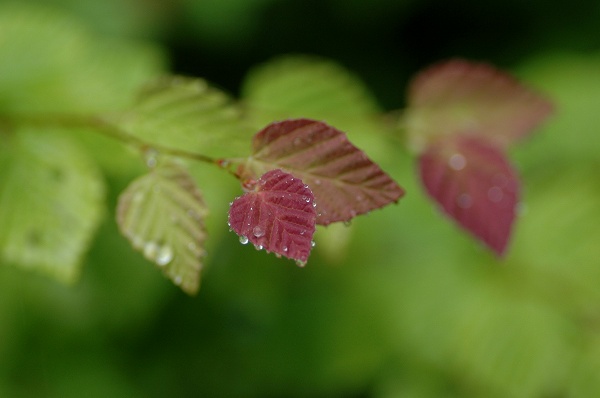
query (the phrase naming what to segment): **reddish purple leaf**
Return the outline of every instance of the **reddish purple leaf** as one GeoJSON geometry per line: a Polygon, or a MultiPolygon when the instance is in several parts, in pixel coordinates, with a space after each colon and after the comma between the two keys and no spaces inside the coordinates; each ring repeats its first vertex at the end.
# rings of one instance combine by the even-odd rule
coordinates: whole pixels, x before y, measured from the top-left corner
{"type": "Polygon", "coordinates": [[[316,212],[313,193],[301,180],[278,169],[265,173],[255,184],[252,191],[246,193],[233,202],[229,211],[229,227],[238,234],[242,243],[252,242],[258,249],[264,249],[282,256],[296,260],[299,265],[305,265],[312,248],[312,238],[315,231],[316,212]]]}
{"type": "Polygon", "coordinates": [[[519,194],[519,182],[516,173],[508,162],[504,154],[497,148],[479,139],[462,136],[454,136],[443,140],[429,147],[419,158],[421,179],[429,195],[438,202],[446,213],[488,246],[500,256],[504,253],[510,236],[519,194]]]}
{"type": "Polygon", "coordinates": [[[241,173],[246,178],[254,178],[271,169],[279,168],[294,175],[309,185],[314,194],[317,205],[317,224],[327,225],[333,222],[350,220],[356,216],[398,201],[404,193],[403,189],[375,163],[368,158],[362,151],[351,144],[344,133],[324,123],[308,119],[294,119],[271,124],[256,134],[253,140],[253,154],[243,166],[241,173]]]}
{"type": "Polygon", "coordinates": [[[551,103],[529,88],[523,85],[511,76],[486,64],[471,63],[463,60],[452,60],[432,67],[419,74],[412,82],[408,95],[409,106],[406,115],[406,122],[412,146],[420,151],[439,136],[466,133],[486,137],[501,147],[505,147],[528,134],[552,113],[553,107],[551,103]]]}

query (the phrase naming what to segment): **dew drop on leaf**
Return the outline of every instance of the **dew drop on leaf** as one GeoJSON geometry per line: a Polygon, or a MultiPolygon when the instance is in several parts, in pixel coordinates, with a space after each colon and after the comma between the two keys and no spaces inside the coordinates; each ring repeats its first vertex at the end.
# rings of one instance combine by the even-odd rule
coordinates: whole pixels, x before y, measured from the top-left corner
{"type": "Polygon", "coordinates": [[[296,264],[297,266],[302,268],[305,267],[306,263],[306,261],[302,261],[298,260],[297,262],[296,260],[296,264]]]}
{"type": "Polygon", "coordinates": [[[246,236],[243,235],[239,237],[239,239],[240,243],[245,245],[246,244],[247,244],[249,240],[246,236]]]}
{"type": "Polygon", "coordinates": [[[145,244],[143,248],[143,253],[146,258],[153,260],[156,258],[159,249],[159,245],[157,243],[150,241],[145,244]]]}
{"type": "Polygon", "coordinates": [[[316,242],[315,241],[311,241],[311,247],[315,248],[314,247],[316,246],[316,242]]]}
{"type": "Polygon", "coordinates": [[[165,245],[159,248],[155,259],[156,263],[160,266],[164,266],[170,263],[173,259],[173,251],[170,246],[165,245]]]}
{"type": "Polygon", "coordinates": [[[499,187],[498,186],[494,186],[488,189],[487,195],[489,200],[495,203],[501,202],[504,196],[503,190],[499,187]]]}
{"type": "Polygon", "coordinates": [[[448,164],[450,168],[456,171],[460,171],[466,167],[467,163],[465,156],[459,153],[454,153],[448,160],[448,164]]]}
{"type": "Polygon", "coordinates": [[[146,164],[148,168],[153,168],[157,166],[158,161],[157,161],[159,153],[156,149],[152,148],[150,148],[144,153],[145,159],[146,164]]]}
{"type": "Polygon", "coordinates": [[[461,208],[466,209],[471,207],[473,202],[472,198],[469,194],[463,193],[464,194],[460,194],[457,198],[457,205],[461,208]]]}
{"type": "Polygon", "coordinates": [[[253,235],[258,238],[259,238],[265,235],[265,231],[264,228],[258,225],[253,228],[253,235]]]}

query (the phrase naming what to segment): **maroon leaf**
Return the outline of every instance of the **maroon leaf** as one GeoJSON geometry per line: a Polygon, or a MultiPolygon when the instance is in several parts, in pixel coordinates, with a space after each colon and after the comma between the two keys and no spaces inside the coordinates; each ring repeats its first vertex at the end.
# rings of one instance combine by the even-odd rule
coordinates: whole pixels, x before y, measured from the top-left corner
{"type": "Polygon", "coordinates": [[[486,244],[500,256],[504,253],[509,239],[518,201],[519,183],[516,173],[500,150],[480,139],[462,136],[454,136],[430,146],[419,158],[421,179],[429,195],[438,202],[446,213],[475,236],[486,244]]]}
{"type": "Polygon", "coordinates": [[[344,133],[324,123],[308,119],[294,119],[271,124],[256,134],[253,140],[253,154],[242,167],[243,178],[255,178],[269,170],[279,168],[294,175],[309,185],[314,194],[317,205],[317,224],[327,225],[333,222],[350,220],[356,216],[398,201],[404,193],[403,189],[375,163],[368,158],[362,151],[351,144],[344,133]]]}
{"type": "Polygon", "coordinates": [[[450,135],[456,133],[466,133],[486,137],[501,147],[505,147],[527,134],[551,114],[553,109],[552,104],[534,91],[520,83],[511,76],[488,65],[473,63],[461,60],[453,60],[432,67],[419,74],[412,82],[408,95],[409,104],[406,119],[411,145],[420,151],[431,141],[442,135],[450,135]]]}
{"type": "Polygon", "coordinates": [[[242,243],[252,242],[258,249],[263,249],[297,261],[298,265],[305,265],[312,248],[312,238],[315,231],[316,212],[313,193],[301,180],[278,169],[265,173],[254,185],[253,190],[237,198],[232,204],[229,211],[229,227],[238,234],[242,243]]]}

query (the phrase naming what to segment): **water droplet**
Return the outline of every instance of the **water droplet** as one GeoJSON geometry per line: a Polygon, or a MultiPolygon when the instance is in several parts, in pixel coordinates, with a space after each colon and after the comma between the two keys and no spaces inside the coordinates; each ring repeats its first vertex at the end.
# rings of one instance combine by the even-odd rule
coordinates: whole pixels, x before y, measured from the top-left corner
{"type": "Polygon", "coordinates": [[[315,241],[311,241],[311,247],[315,248],[314,247],[316,246],[316,242],[315,241]]]}
{"type": "Polygon", "coordinates": [[[350,227],[352,222],[350,221],[352,220],[347,220],[343,222],[344,226],[349,227],[350,227]]]}
{"type": "Polygon", "coordinates": [[[265,235],[265,229],[258,225],[253,228],[253,235],[259,238],[265,235]]]}
{"type": "Polygon", "coordinates": [[[159,248],[155,259],[156,263],[160,266],[164,266],[170,263],[173,259],[174,254],[173,251],[170,246],[165,245],[159,248]]]}
{"type": "Polygon", "coordinates": [[[315,202],[314,201],[312,205],[314,205],[312,206],[316,208],[317,207],[317,203],[315,202]]]}
{"type": "Polygon", "coordinates": [[[229,206],[232,206],[233,205],[233,201],[231,201],[230,203],[229,201],[229,206]]]}
{"type": "Polygon", "coordinates": [[[454,170],[459,171],[465,168],[467,163],[466,159],[463,155],[459,153],[456,153],[449,157],[448,163],[449,167],[454,170]]]}
{"type": "Polygon", "coordinates": [[[156,167],[156,166],[158,162],[157,160],[159,153],[156,149],[152,148],[149,148],[149,149],[145,151],[144,155],[147,167],[152,168],[156,167]]]}
{"type": "Polygon", "coordinates": [[[297,266],[302,268],[306,265],[306,261],[296,260],[296,264],[297,266]]]}
{"type": "Polygon", "coordinates": [[[305,202],[309,203],[311,201],[310,197],[306,196],[302,196],[302,198],[305,202]]]}
{"type": "Polygon", "coordinates": [[[254,246],[256,250],[260,250],[259,251],[263,249],[263,246],[258,244],[255,244],[254,246]]]}
{"type": "Polygon", "coordinates": [[[471,207],[473,203],[472,197],[468,194],[464,193],[458,196],[456,201],[458,206],[461,208],[466,209],[471,207]]]}
{"type": "Polygon", "coordinates": [[[504,195],[503,191],[500,187],[496,186],[492,186],[494,187],[489,188],[487,194],[489,200],[496,203],[500,202],[503,199],[504,195]]]}
{"type": "Polygon", "coordinates": [[[288,252],[288,247],[286,246],[283,247],[283,252],[288,252]]]}
{"type": "Polygon", "coordinates": [[[249,239],[245,236],[243,235],[242,234],[239,238],[240,243],[244,245],[248,243],[249,239]]]}
{"type": "Polygon", "coordinates": [[[143,248],[143,253],[145,257],[153,261],[156,257],[159,249],[159,245],[155,242],[150,241],[145,244],[143,248]]]}

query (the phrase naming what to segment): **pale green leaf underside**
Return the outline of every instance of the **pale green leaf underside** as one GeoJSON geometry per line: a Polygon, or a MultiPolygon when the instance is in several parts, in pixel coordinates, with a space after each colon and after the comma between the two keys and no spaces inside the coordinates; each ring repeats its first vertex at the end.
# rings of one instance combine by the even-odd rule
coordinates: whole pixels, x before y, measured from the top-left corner
{"type": "Polygon", "coordinates": [[[206,235],[204,220],[207,210],[200,191],[186,169],[174,163],[161,163],[149,172],[133,181],[120,196],[117,213],[117,219],[121,232],[131,243],[134,248],[142,252],[145,257],[156,264],[166,276],[188,294],[195,294],[199,287],[202,264],[201,260],[205,253],[204,246],[206,235]]]}
{"type": "Polygon", "coordinates": [[[169,76],[148,84],[140,94],[137,103],[126,113],[116,120],[117,125],[128,133],[152,144],[208,155],[212,157],[232,157],[248,154],[251,132],[247,127],[237,106],[226,94],[208,85],[204,80],[190,78],[169,76]]]}
{"type": "Polygon", "coordinates": [[[377,122],[378,107],[375,100],[361,80],[349,71],[334,62],[316,57],[302,56],[286,56],[271,61],[252,70],[246,78],[242,92],[242,97],[249,110],[249,114],[258,129],[273,121],[301,117],[324,121],[343,130],[351,135],[370,132],[380,127],[377,122]]]}
{"type": "Polygon", "coordinates": [[[60,131],[29,129],[21,129],[1,137],[0,156],[0,253],[3,262],[43,271],[62,281],[70,282],[78,277],[81,259],[100,220],[103,206],[104,186],[99,172],[86,154],[60,131]]]}

